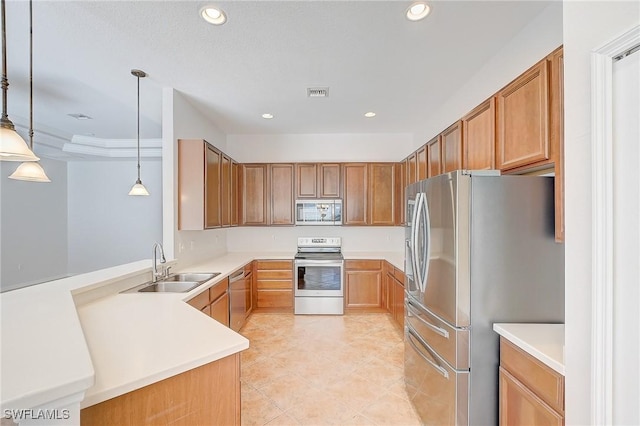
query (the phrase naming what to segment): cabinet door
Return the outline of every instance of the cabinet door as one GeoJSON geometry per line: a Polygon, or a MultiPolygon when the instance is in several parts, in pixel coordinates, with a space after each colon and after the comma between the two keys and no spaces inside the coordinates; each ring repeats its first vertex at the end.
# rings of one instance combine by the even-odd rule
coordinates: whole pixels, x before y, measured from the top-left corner
{"type": "Polygon", "coordinates": [[[428,156],[427,153],[427,146],[425,145],[419,149],[416,154],[416,159],[417,163],[416,168],[416,173],[417,181],[419,181],[427,178],[427,172],[428,168],[427,161],[428,156]]]}
{"type": "Polygon", "coordinates": [[[409,156],[406,160],[406,179],[407,185],[417,182],[417,153],[414,152],[413,154],[409,156]]]}
{"type": "Polygon", "coordinates": [[[367,163],[351,163],[343,165],[344,188],[343,192],[344,196],[343,205],[343,225],[367,225],[367,192],[368,186],[367,167],[367,163]]]}
{"type": "Polygon", "coordinates": [[[428,155],[427,164],[427,177],[432,177],[438,175],[442,173],[441,160],[441,145],[439,135],[427,143],[427,151],[428,155]]]}
{"type": "Polygon", "coordinates": [[[492,97],[478,106],[462,119],[464,156],[463,157],[462,168],[470,170],[474,170],[495,169],[495,98],[492,97]]]}
{"type": "Polygon", "coordinates": [[[462,132],[462,122],[458,121],[447,129],[440,135],[441,143],[441,160],[442,168],[441,172],[445,173],[461,169],[462,167],[462,149],[463,145],[462,132]]]}
{"type": "Polygon", "coordinates": [[[405,192],[405,178],[406,174],[405,169],[405,162],[395,163],[394,169],[395,171],[395,192],[394,205],[396,225],[403,225],[405,222],[405,204],[404,200],[405,192]]]}
{"type": "Polygon", "coordinates": [[[242,167],[242,225],[268,225],[267,208],[267,164],[244,164],[242,167]]]}
{"type": "Polygon", "coordinates": [[[229,296],[227,291],[224,294],[214,301],[212,303],[210,306],[211,311],[210,312],[211,317],[229,328],[230,315],[229,317],[229,296]]]}
{"type": "Polygon", "coordinates": [[[270,220],[270,224],[277,225],[294,225],[294,164],[270,164],[270,203],[271,209],[270,220]]]}
{"type": "Polygon", "coordinates": [[[221,227],[221,212],[220,208],[221,190],[220,180],[221,174],[221,153],[210,145],[206,144],[206,166],[205,205],[205,227],[210,228],[221,227]]]}
{"type": "Polygon", "coordinates": [[[239,222],[239,203],[240,189],[239,182],[240,178],[239,174],[240,170],[239,164],[232,160],[231,165],[231,173],[230,204],[231,202],[230,211],[231,216],[230,219],[230,226],[238,226],[239,222]]]}
{"type": "Polygon", "coordinates": [[[253,280],[253,274],[250,266],[249,269],[245,268],[245,279],[244,283],[245,285],[245,318],[248,318],[253,308],[253,287],[254,289],[253,280]]]}
{"type": "Polygon", "coordinates": [[[549,160],[549,91],[547,71],[547,61],[544,60],[523,74],[499,92],[496,97],[497,119],[497,167],[502,170],[506,170],[522,166],[535,164],[549,160]]]}
{"type": "Polygon", "coordinates": [[[231,193],[231,159],[222,153],[221,176],[221,192],[220,196],[221,214],[221,223],[223,227],[228,227],[231,223],[231,204],[232,200],[231,193]]]}
{"type": "Polygon", "coordinates": [[[321,198],[340,198],[341,194],[341,169],[340,164],[320,164],[318,167],[318,196],[321,198]]]}
{"type": "Polygon", "coordinates": [[[317,179],[318,175],[317,164],[313,163],[305,163],[301,164],[296,164],[296,198],[317,198],[317,188],[318,184],[317,179]]]}
{"type": "Polygon", "coordinates": [[[368,191],[369,201],[368,199],[369,212],[368,225],[386,225],[391,226],[395,225],[395,211],[394,207],[395,197],[395,174],[394,163],[370,163],[368,173],[368,191]]]}
{"type": "Polygon", "coordinates": [[[382,271],[358,271],[352,270],[345,273],[345,308],[352,308],[362,309],[373,308],[380,308],[382,305],[381,298],[382,300],[382,271]]]}
{"type": "Polygon", "coordinates": [[[404,326],[404,297],[405,295],[404,290],[404,286],[398,280],[394,278],[393,280],[394,286],[393,284],[394,290],[393,303],[394,307],[393,312],[393,316],[395,320],[400,326],[403,330],[404,326]]]}
{"type": "Polygon", "coordinates": [[[564,425],[563,417],[546,404],[529,389],[505,370],[503,367],[499,367],[499,374],[500,411],[499,418],[499,424],[503,426],[512,425],[555,425],[560,426],[564,425]]]}
{"type": "Polygon", "coordinates": [[[563,138],[564,130],[564,100],[563,73],[564,69],[563,60],[563,48],[561,47],[551,54],[548,58],[550,65],[550,133],[551,155],[554,162],[555,182],[555,233],[556,241],[560,242],[564,241],[564,142],[563,138]]]}

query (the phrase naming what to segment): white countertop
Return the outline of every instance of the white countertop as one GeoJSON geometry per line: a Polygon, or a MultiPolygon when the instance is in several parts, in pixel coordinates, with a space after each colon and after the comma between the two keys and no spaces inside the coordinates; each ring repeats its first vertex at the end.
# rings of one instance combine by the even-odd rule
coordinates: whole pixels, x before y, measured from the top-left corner
{"type": "Polygon", "coordinates": [[[494,331],[557,372],[563,375],[565,374],[564,355],[564,324],[517,324],[497,323],[493,325],[494,331]]]}
{"type": "MultiPolygon", "coordinates": [[[[206,272],[221,272],[220,276],[188,293],[140,294],[119,292],[150,279],[151,260],[141,261],[37,285],[0,294],[1,323],[1,408],[36,408],[73,394],[85,393],[83,408],[248,348],[249,341],[183,302],[190,299],[254,259],[293,259],[294,252],[263,252],[258,253],[229,253],[220,257],[185,267],[175,266],[175,271],[206,272]]],[[[404,254],[392,252],[346,252],[345,259],[384,259],[402,270],[404,254]]]]}

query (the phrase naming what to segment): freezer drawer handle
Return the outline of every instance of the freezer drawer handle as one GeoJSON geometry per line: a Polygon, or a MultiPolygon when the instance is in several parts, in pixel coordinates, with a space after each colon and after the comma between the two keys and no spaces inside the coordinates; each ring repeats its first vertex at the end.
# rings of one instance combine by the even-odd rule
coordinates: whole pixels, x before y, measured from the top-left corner
{"type": "Polygon", "coordinates": [[[423,318],[421,316],[419,312],[415,310],[409,301],[408,305],[409,309],[413,315],[425,325],[441,336],[448,339],[449,337],[449,332],[446,330],[442,328],[430,323],[423,318]]]}
{"type": "Polygon", "coordinates": [[[429,364],[439,373],[446,379],[449,379],[449,374],[446,369],[436,364],[436,363],[429,359],[424,355],[413,341],[414,337],[413,333],[410,330],[408,333],[408,341],[414,349],[420,356],[422,358],[429,364]]]}

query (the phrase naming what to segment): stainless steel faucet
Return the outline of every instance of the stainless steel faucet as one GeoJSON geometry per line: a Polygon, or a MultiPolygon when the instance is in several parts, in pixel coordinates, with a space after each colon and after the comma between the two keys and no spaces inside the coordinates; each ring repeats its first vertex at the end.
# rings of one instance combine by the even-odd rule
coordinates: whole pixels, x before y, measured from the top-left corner
{"type": "Polygon", "coordinates": [[[168,274],[168,269],[169,268],[165,269],[164,264],[166,263],[166,259],[164,253],[163,247],[161,243],[156,242],[153,246],[153,276],[152,281],[155,282],[160,278],[166,278],[168,274]],[[160,252],[160,264],[158,269],[157,254],[158,248],[160,252]]]}

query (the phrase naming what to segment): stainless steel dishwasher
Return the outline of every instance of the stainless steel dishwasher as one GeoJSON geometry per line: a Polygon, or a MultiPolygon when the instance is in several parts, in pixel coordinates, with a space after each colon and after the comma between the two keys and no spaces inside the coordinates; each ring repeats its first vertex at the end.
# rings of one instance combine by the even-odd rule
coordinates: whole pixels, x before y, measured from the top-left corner
{"type": "Polygon", "coordinates": [[[245,280],[244,269],[242,268],[231,274],[229,278],[229,292],[230,300],[229,298],[230,310],[230,328],[237,332],[242,326],[245,320],[246,308],[245,280]]]}

